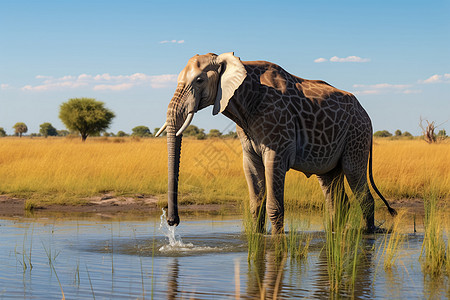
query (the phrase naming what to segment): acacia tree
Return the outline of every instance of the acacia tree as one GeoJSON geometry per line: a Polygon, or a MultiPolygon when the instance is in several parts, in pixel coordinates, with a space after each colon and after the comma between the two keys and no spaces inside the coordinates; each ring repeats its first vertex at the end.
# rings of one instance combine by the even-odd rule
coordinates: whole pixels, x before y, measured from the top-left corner
{"type": "Polygon", "coordinates": [[[118,131],[116,136],[119,137],[125,137],[129,135],[123,131],[118,131]]]}
{"type": "Polygon", "coordinates": [[[151,136],[151,132],[149,128],[146,126],[144,126],[140,125],[142,126],[137,126],[132,129],[132,136],[143,137],[149,137],[151,136]]]}
{"type": "Polygon", "coordinates": [[[5,137],[6,136],[6,132],[3,127],[0,127],[0,137],[5,137]]]}
{"type": "Polygon", "coordinates": [[[59,117],[64,124],[69,130],[77,131],[80,133],[83,143],[89,135],[95,135],[105,130],[110,126],[111,122],[115,115],[112,111],[104,107],[104,103],[91,98],[73,98],[62,104],[61,103],[59,117]]]}
{"type": "Polygon", "coordinates": [[[211,138],[217,137],[221,137],[222,135],[222,133],[217,129],[211,129],[209,133],[208,132],[208,137],[213,137],[211,138]]]}
{"type": "Polygon", "coordinates": [[[58,134],[58,133],[55,127],[53,127],[51,123],[46,122],[40,125],[40,134],[47,138],[49,136],[57,136],[58,134]]]}
{"type": "Polygon", "coordinates": [[[16,135],[19,135],[19,137],[22,137],[22,134],[27,132],[28,130],[27,126],[26,124],[22,122],[18,122],[13,126],[16,135]]]}

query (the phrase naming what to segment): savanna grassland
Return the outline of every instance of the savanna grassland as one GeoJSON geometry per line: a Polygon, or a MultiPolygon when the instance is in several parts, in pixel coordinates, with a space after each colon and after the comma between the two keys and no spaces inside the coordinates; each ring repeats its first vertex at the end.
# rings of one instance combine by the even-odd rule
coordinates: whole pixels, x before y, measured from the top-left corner
{"type": "MultiPolygon", "coordinates": [[[[167,161],[166,142],[164,138],[135,139],[131,138],[90,138],[84,143],[77,139],[59,138],[11,138],[0,138],[0,194],[24,198],[40,205],[53,204],[84,204],[86,198],[105,193],[111,193],[117,196],[156,195],[163,203],[166,198],[167,178],[167,161]]],[[[375,182],[387,199],[422,198],[431,192],[441,198],[446,199],[450,198],[450,142],[443,142],[430,145],[421,140],[402,140],[374,139],[373,169],[375,182]]],[[[185,138],[182,147],[180,181],[180,203],[212,203],[239,202],[247,198],[247,186],[242,169],[242,152],[239,139],[216,139],[200,140],[185,138]]],[[[287,173],[286,186],[286,206],[307,205],[322,206],[323,196],[315,175],[308,179],[300,172],[291,171],[287,173]]]]}

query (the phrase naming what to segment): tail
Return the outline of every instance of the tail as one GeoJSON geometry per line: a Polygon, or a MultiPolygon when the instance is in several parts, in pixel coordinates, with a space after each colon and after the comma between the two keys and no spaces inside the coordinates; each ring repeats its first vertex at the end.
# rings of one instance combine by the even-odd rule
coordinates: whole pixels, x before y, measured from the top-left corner
{"type": "Polygon", "coordinates": [[[396,216],[397,214],[396,210],[390,207],[389,203],[387,201],[380,192],[376,186],[373,178],[372,171],[372,159],[373,153],[372,155],[373,147],[373,140],[372,138],[371,144],[369,158],[369,179],[372,186],[374,190],[381,199],[385,204],[386,205],[391,216],[396,216]]]}

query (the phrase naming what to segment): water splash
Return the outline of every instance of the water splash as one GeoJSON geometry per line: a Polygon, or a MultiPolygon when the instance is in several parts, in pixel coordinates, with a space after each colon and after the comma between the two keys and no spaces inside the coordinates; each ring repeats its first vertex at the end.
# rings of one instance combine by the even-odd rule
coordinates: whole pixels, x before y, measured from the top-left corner
{"type": "Polygon", "coordinates": [[[168,238],[169,244],[161,246],[159,249],[160,252],[170,253],[177,252],[181,253],[190,252],[190,253],[195,252],[215,252],[223,250],[223,248],[204,246],[195,246],[191,243],[184,243],[182,240],[180,235],[175,233],[176,229],[176,226],[170,226],[167,224],[166,213],[164,209],[162,209],[162,214],[160,218],[160,225],[159,230],[168,238]]]}
{"type": "Polygon", "coordinates": [[[162,214],[160,218],[160,225],[159,230],[167,237],[169,241],[169,245],[164,245],[158,249],[162,252],[175,251],[186,251],[190,250],[194,248],[194,245],[191,243],[184,244],[179,234],[175,234],[176,226],[170,226],[167,224],[166,213],[164,209],[162,209],[162,214]]]}

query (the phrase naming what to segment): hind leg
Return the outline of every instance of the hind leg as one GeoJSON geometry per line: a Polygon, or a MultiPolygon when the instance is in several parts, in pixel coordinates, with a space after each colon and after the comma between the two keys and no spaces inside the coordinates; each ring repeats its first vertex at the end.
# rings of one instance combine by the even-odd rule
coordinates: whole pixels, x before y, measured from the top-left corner
{"type": "Polygon", "coordinates": [[[330,214],[332,214],[333,219],[337,218],[341,220],[345,220],[347,213],[349,209],[349,201],[347,196],[345,192],[344,183],[344,175],[341,166],[338,165],[336,168],[323,175],[319,175],[318,178],[325,196],[327,208],[330,214]],[[339,213],[341,217],[337,217],[339,213]]]}
{"type": "Polygon", "coordinates": [[[365,151],[350,153],[344,153],[342,160],[343,171],[353,193],[360,203],[364,218],[366,222],[366,227],[368,232],[372,232],[375,230],[374,219],[374,199],[370,192],[367,180],[367,165],[369,150],[365,151]]]}

